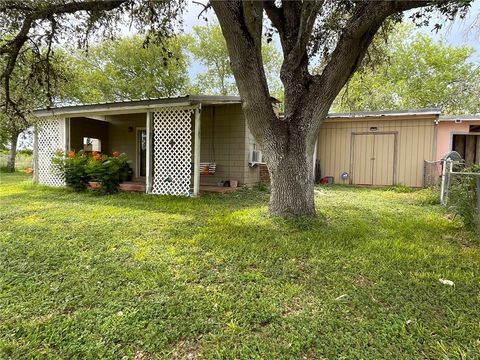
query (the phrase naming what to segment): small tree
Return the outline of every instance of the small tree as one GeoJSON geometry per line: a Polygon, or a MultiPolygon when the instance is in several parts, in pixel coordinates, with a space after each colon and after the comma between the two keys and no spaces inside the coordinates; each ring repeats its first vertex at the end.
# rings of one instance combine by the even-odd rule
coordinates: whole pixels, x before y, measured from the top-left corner
{"type": "MultiPolygon", "coordinates": [[[[19,55],[16,66],[10,77],[9,82],[11,86],[8,93],[9,101],[16,106],[7,106],[3,102],[0,111],[0,130],[4,137],[8,138],[9,150],[6,171],[15,171],[15,164],[18,136],[26,131],[31,125],[29,118],[29,112],[35,108],[47,106],[52,103],[54,97],[62,92],[61,86],[63,81],[68,75],[63,63],[62,53],[60,52],[56,55],[48,55],[48,50],[42,51],[40,55],[34,53],[32,49],[28,49],[19,55]],[[45,86],[45,67],[55,70],[55,78],[51,79],[50,85],[45,86]],[[32,76],[33,71],[36,75],[32,76]],[[39,60],[36,56],[40,56],[39,60]]],[[[7,100],[6,90],[3,86],[0,90],[0,97],[1,101],[7,100]]]]}
{"type": "MultiPolygon", "coordinates": [[[[206,68],[197,77],[195,86],[201,93],[212,94],[226,95],[239,94],[235,81],[234,75],[231,68],[227,46],[220,27],[217,23],[211,23],[206,25],[193,27],[193,34],[189,48],[195,59],[206,68]]],[[[283,92],[282,85],[279,78],[279,73],[281,65],[281,56],[279,52],[272,42],[268,42],[265,37],[262,46],[262,55],[264,62],[268,85],[271,93],[275,96],[283,99],[283,92]]]]}
{"type": "Polygon", "coordinates": [[[137,35],[132,37],[104,41],[100,45],[91,47],[87,51],[79,50],[70,58],[69,65],[75,74],[75,81],[71,81],[69,97],[73,100],[83,103],[105,101],[117,101],[146,98],[174,96],[185,93],[189,85],[188,72],[189,61],[186,55],[186,37],[176,36],[168,39],[161,45],[154,42],[146,44],[144,39],[137,35]]]}
{"type": "Polygon", "coordinates": [[[383,46],[381,56],[386,60],[382,62],[377,61],[373,67],[364,67],[353,76],[348,85],[340,94],[334,105],[337,111],[348,111],[353,110],[362,111],[386,109],[400,109],[430,107],[442,107],[445,113],[455,114],[480,112],[480,104],[478,100],[478,95],[480,80],[480,64],[474,62],[475,49],[465,46],[453,46],[445,44],[443,40],[435,41],[427,35],[413,32],[411,27],[397,27],[391,33],[388,46],[383,46]]]}

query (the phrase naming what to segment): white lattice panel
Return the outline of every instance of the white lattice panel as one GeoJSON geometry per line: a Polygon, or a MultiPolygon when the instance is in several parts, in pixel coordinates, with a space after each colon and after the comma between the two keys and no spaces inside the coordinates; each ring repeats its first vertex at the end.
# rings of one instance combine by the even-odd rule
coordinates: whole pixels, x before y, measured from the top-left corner
{"type": "Polygon", "coordinates": [[[37,121],[37,159],[38,182],[41,184],[53,186],[64,186],[65,184],[64,177],[56,171],[52,166],[52,158],[57,150],[65,151],[65,122],[64,118],[54,117],[44,118],[37,121]]]}
{"type": "Polygon", "coordinates": [[[193,108],[169,107],[166,108],[158,109],[153,113],[153,173],[152,194],[159,194],[181,195],[188,196],[190,192],[191,184],[191,165],[192,143],[192,134],[191,129],[193,108]]]}

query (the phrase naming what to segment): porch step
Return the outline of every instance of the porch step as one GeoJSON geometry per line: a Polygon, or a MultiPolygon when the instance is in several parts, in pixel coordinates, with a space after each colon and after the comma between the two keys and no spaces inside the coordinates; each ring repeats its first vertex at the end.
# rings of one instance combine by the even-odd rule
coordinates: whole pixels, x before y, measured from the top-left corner
{"type": "Polygon", "coordinates": [[[145,183],[139,182],[124,182],[120,184],[120,190],[126,192],[144,192],[146,191],[146,187],[145,183]]]}

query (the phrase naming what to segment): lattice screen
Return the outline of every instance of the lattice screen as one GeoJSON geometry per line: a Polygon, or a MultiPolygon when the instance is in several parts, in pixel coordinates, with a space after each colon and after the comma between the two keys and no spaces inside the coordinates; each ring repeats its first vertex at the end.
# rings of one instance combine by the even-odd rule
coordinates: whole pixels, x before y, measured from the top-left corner
{"type": "Polygon", "coordinates": [[[64,118],[54,117],[49,118],[43,118],[37,121],[37,157],[38,155],[37,162],[38,167],[36,170],[38,173],[38,182],[41,184],[53,186],[65,186],[64,177],[53,169],[51,160],[57,150],[65,151],[65,122],[64,118]]]}
{"type": "Polygon", "coordinates": [[[192,130],[192,115],[195,109],[183,107],[168,107],[157,109],[153,114],[153,157],[154,155],[152,194],[159,194],[182,195],[188,196],[190,192],[191,184],[192,130]]]}

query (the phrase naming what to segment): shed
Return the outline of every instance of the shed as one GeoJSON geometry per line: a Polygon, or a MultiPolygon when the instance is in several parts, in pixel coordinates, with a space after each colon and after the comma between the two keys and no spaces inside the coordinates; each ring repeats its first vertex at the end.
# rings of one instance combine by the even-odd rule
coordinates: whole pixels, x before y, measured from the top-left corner
{"type": "Polygon", "coordinates": [[[400,184],[413,187],[423,187],[423,172],[424,160],[434,160],[436,155],[436,123],[440,114],[440,109],[433,108],[429,109],[347,113],[331,113],[322,124],[317,144],[316,157],[320,164],[321,177],[329,176],[333,177],[334,183],[362,185],[384,186],[400,184]]]}

